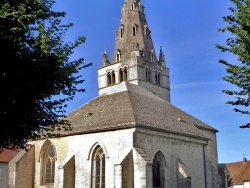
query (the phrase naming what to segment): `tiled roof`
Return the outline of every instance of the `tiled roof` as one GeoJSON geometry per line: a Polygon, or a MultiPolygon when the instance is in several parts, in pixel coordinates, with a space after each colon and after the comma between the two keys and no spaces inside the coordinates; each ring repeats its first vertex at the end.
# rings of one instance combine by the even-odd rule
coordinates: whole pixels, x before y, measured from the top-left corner
{"type": "Polygon", "coordinates": [[[235,185],[243,185],[243,182],[248,181],[250,181],[250,161],[242,161],[238,162],[230,163],[226,164],[228,170],[231,178],[232,178],[232,184],[235,185]]]}
{"type": "Polygon", "coordinates": [[[14,150],[8,149],[4,149],[3,152],[0,153],[0,162],[10,162],[20,151],[21,150],[13,149],[14,150]]]}
{"type": "Polygon", "coordinates": [[[73,131],[60,132],[60,134],[65,135],[79,134],[100,131],[111,130],[134,127],[141,127],[174,133],[175,134],[182,134],[190,136],[194,136],[207,139],[207,136],[202,133],[199,129],[207,129],[216,132],[217,130],[181,110],[150,92],[136,85],[126,83],[126,90],[122,92],[100,96],[82,106],[68,115],[67,118],[71,123],[73,127],[73,131]],[[183,121],[179,121],[180,117],[183,121]]]}

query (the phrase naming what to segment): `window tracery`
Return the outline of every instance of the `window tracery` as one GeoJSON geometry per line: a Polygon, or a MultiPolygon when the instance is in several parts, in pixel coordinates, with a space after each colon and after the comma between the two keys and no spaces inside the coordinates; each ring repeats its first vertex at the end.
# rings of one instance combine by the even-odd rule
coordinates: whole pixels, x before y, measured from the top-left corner
{"type": "Polygon", "coordinates": [[[54,184],[55,170],[55,166],[56,156],[55,149],[51,142],[50,141],[46,141],[43,147],[41,157],[41,165],[42,174],[41,172],[42,177],[41,178],[42,182],[40,183],[45,184],[54,184]]]}

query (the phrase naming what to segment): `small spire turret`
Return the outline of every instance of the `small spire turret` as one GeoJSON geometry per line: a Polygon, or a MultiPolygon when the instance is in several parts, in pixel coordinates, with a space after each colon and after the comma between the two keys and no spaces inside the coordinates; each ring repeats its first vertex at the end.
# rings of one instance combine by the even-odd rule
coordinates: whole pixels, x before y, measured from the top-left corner
{"type": "Polygon", "coordinates": [[[165,61],[166,63],[165,58],[165,53],[164,55],[161,45],[160,47],[159,60],[159,64],[164,65],[165,65],[165,61]]]}
{"type": "Polygon", "coordinates": [[[109,63],[108,55],[107,50],[106,46],[102,57],[102,67],[107,66],[109,63]]]}

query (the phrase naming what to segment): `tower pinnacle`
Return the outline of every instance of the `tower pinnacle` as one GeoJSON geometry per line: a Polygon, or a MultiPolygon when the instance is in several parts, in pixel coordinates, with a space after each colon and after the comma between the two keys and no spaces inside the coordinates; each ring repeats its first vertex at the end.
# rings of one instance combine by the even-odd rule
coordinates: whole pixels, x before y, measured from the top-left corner
{"type": "Polygon", "coordinates": [[[106,46],[105,48],[102,59],[102,65],[103,67],[108,65],[109,63],[108,55],[106,46]]]}

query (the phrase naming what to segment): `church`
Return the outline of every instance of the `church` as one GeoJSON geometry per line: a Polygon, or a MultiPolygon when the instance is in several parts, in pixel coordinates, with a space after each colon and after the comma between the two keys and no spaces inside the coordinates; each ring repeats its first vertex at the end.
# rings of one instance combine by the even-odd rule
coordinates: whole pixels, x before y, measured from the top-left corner
{"type": "Polygon", "coordinates": [[[73,130],[58,132],[61,136],[54,138],[44,138],[33,142],[33,146],[16,163],[16,177],[21,178],[15,180],[17,188],[114,188],[220,188],[220,182],[218,171],[218,160],[216,135],[218,131],[211,126],[192,116],[171,104],[170,95],[169,69],[166,65],[165,57],[162,47],[157,55],[155,51],[150,29],[146,19],[144,7],[140,0],[125,0],[122,8],[119,26],[116,32],[114,51],[110,59],[106,50],[102,56],[102,61],[98,70],[98,96],[67,115],[67,119],[71,122],[73,130]]]}

